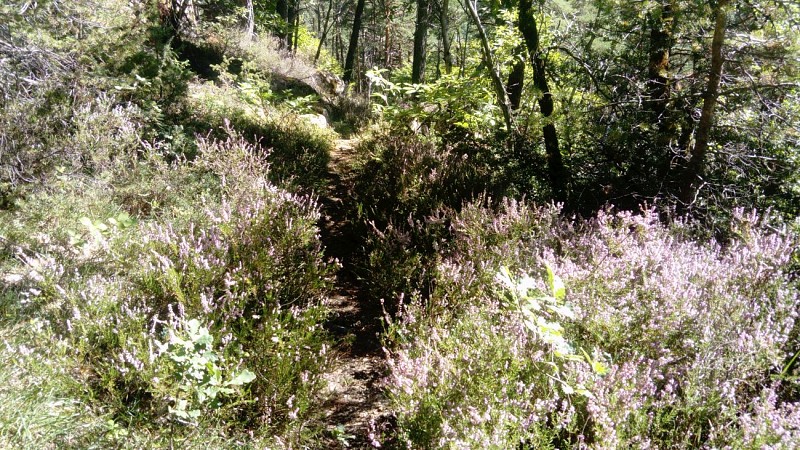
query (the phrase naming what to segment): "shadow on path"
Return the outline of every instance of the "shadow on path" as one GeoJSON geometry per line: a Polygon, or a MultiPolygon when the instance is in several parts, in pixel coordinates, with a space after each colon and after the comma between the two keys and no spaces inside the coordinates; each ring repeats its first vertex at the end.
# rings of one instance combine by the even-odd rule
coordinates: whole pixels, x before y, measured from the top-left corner
{"type": "MultiPolygon", "coordinates": [[[[356,233],[356,228],[347,221],[349,194],[343,178],[352,148],[352,141],[338,141],[336,151],[331,158],[328,195],[321,200],[324,217],[321,226],[321,239],[326,248],[326,256],[337,259],[343,265],[336,279],[336,292],[330,300],[331,315],[325,326],[337,341],[332,365],[325,376],[328,386],[327,397],[324,406],[327,431],[325,448],[374,449],[373,436],[388,435],[394,421],[388,410],[388,403],[380,383],[387,372],[381,341],[383,309],[379,299],[368,298],[362,294],[358,278],[354,274],[353,260],[363,241],[356,233]]],[[[389,442],[380,442],[381,448],[392,448],[389,442]]]]}

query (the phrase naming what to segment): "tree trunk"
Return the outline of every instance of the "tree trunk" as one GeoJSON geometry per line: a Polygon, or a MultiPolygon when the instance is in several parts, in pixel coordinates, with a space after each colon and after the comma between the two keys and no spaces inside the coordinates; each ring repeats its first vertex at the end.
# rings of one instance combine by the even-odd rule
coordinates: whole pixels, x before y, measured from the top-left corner
{"type": "Polygon", "coordinates": [[[287,35],[289,30],[288,23],[288,1],[292,0],[276,0],[276,12],[282,21],[281,24],[281,28],[278,33],[279,41],[282,47],[286,41],[287,35]]]}
{"type": "Polygon", "coordinates": [[[292,51],[295,55],[297,52],[299,41],[300,19],[300,11],[298,6],[294,20],[293,30],[292,45],[292,51]]]}
{"type": "Polygon", "coordinates": [[[645,107],[649,113],[655,134],[652,147],[646,146],[640,151],[652,154],[638,154],[635,159],[642,164],[632,164],[629,170],[636,176],[643,174],[655,174],[655,179],[664,180],[669,174],[672,161],[672,152],[670,145],[674,138],[681,139],[677,135],[676,117],[668,108],[671,98],[670,58],[674,40],[673,35],[675,18],[673,4],[674,0],[660,0],[655,8],[649,13],[649,25],[650,29],[649,46],[648,77],[646,82],[645,107]]]}
{"type": "Polygon", "coordinates": [[[506,128],[509,133],[514,133],[512,110],[506,89],[501,78],[494,60],[489,43],[488,37],[480,20],[475,3],[476,0],[465,0],[465,6],[477,28],[482,45],[484,62],[490,73],[498,100],[498,104],[503,114],[506,128]]]}
{"type": "Polygon", "coordinates": [[[525,51],[524,47],[520,45],[515,48],[513,52],[515,56],[514,63],[508,77],[508,80],[506,85],[507,93],[512,111],[516,111],[520,108],[522,94],[524,85],[525,66],[524,51],[525,51]]]}
{"type": "Polygon", "coordinates": [[[651,26],[648,71],[647,90],[648,107],[654,113],[655,119],[659,124],[666,121],[664,115],[670,96],[669,62],[673,38],[672,35],[674,16],[672,5],[672,0],[662,0],[660,10],[651,17],[651,26]]]}
{"type": "Polygon", "coordinates": [[[425,74],[425,67],[427,52],[427,36],[430,18],[430,0],[417,0],[417,10],[414,37],[412,71],[412,83],[420,83],[424,82],[425,74]]]}
{"type": "Polygon", "coordinates": [[[299,14],[299,6],[298,4],[299,0],[288,0],[288,4],[286,22],[288,26],[287,32],[285,38],[285,48],[290,51],[293,50],[295,38],[296,24],[299,14]]]}
{"type": "Polygon", "coordinates": [[[320,57],[322,47],[323,47],[326,38],[330,27],[330,17],[333,5],[333,0],[329,0],[327,9],[324,20],[324,25],[322,25],[322,30],[317,49],[315,55],[314,60],[315,65],[320,57]]]}
{"type": "Polygon", "coordinates": [[[722,54],[727,23],[726,11],[729,0],[718,0],[715,10],[715,25],[711,48],[711,67],[703,99],[703,104],[695,138],[695,144],[691,150],[683,178],[680,198],[683,208],[687,208],[693,203],[698,191],[698,185],[703,174],[711,129],[714,121],[714,111],[719,95],[719,88],[724,60],[722,54]]]}
{"type": "MultiPolygon", "coordinates": [[[[467,57],[467,49],[469,40],[470,32],[470,27],[471,21],[468,21],[466,25],[464,35],[461,41],[460,55],[459,68],[459,78],[462,78],[465,74],[466,63],[467,57]]],[[[471,0],[465,0],[466,3],[471,0]]]]}
{"type": "Polygon", "coordinates": [[[246,29],[246,33],[249,40],[253,40],[255,37],[254,33],[255,25],[255,20],[253,0],[246,0],[247,18],[246,29]]]}
{"type": "MultiPolygon", "coordinates": [[[[535,88],[539,91],[541,96],[538,101],[542,115],[547,119],[554,113],[554,102],[547,81],[545,67],[545,62],[539,51],[539,36],[537,26],[532,8],[532,0],[520,0],[519,7],[518,27],[526,44],[533,69],[533,81],[535,88]]],[[[552,123],[548,123],[542,127],[548,166],[549,179],[555,200],[561,202],[566,201],[566,184],[567,172],[563,162],[563,158],[560,152],[558,137],[555,127],[552,123]]]]}
{"type": "Polygon", "coordinates": [[[440,19],[442,42],[442,49],[445,68],[445,73],[449,75],[452,71],[453,62],[451,50],[451,44],[448,30],[449,28],[449,0],[442,0],[441,3],[440,19]]]}
{"type": "Polygon", "coordinates": [[[358,0],[356,7],[352,30],[351,36],[345,63],[343,78],[344,82],[348,84],[352,81],[353,75],[353,71],[356,58],[356,53],[358,46],[358,41],[361,30],[363,13],[365,5],[365,0],[358,0]]]}

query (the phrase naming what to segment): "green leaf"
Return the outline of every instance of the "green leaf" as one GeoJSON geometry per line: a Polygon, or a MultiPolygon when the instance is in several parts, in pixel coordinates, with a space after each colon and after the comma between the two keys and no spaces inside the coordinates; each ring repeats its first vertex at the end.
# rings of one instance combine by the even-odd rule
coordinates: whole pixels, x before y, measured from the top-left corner
{"type": "Polygon", "coordinates": [[[545,263],[546,272],[547,280],[547,284],[552,288],[554,285],[554,281],[555,275],[551,267],[548,263],[545,263]]]}
{"type": "Polygon", "coordinates": [[[552,286],[553,296],[558,300],[564,300],[566,293],[565,285],[560,277],[554,274],[551,286],[552,286]]]}
{"type": "Polygon", "coordinates": [[[231,380],[226,383],[226,385],[239,386],[249,383],[255,380],[256,376],[253,372],[247,369],[245,369],[241,372],[231,380]]]}
{"type": "Polygon", "coordinates": [[[548,309],[560,316],[571,319],[575,319],[574,312],[568,306],[564,305],[558,306],[550,305],[546,305],[548,309]]]}
{"type": "Polygon", "coordinates": [[[608,368],[603,362],[595,360],[583,349],[581,349],[586,361],[589,363],[593,371],[599,375],[604,375],[608,372],[608,368]]]}
{"type": "Polygon", "coordinates": [[[599,375],[604,375],[608,372],[608,368],[606,365],[599,361],[592,361],[591,365],[594,372],[598,374],[599,375]]]}

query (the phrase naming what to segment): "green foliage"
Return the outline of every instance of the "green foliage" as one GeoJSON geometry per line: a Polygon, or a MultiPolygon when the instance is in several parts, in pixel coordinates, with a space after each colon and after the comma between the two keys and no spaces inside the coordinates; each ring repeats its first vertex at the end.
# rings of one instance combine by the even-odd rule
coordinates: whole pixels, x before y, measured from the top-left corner
{"type": "MultiPolygon", "coordinates": [[[[520,48],[514,5],[495,2],[481,12],[503,80],[514,63],[526,58],[526,81],[512,141],[505,131],[471,25],[453,1],[446,32],[454,40],[455,71],[443,76],[429,51],[428,84],[411,85],[402,50],[411,37],[411,9],[395,4],[372,4],[362,65],[389,64],[367,73],[373,102],[340,94],[342,86],[310,63],[319,43],[304,24],[298,30],[297,55],[289,55],[266,33],[287,31],[272,2],[256,0],[258,36],[254,40],[238,31],[244,11],[236,1],[198,2],[200,21],[172,29],[159,8],[163,2],[11,0],[0,7],[0,237],[0,448],[317,448],[323,434],[345,447],[361,439],[342,426],[326,427],[319,406],[331,357],[327,304],[338,263],[325,259],[318,227],[324,216],[315,196],[325,195],[332,180],[328,165],[337,133],[311,125],[302,115],[329,112],[338,131],[354,132],[379,116],[374,135],[363,138],[340,175],[344,226],[357,243],[355,267],[365,297],[388,298],[386,387],[397,422],[394,438],[408,448],[791,448],[800,440],[797,268],[797,231],[784,228],[783,220],[798,215],[798,123],[796,6],[773,1],[731,8],[720,101],[700,190],[689,209],[699,222],[662,225],[652,209],[640,215],[594,210],[606,201],[634,210],[643,199],[671,207],[704,98],[712,4],[682,4],[670,13],[663,2],[554,2],[538,8],[540,67],[550,82],[556,113],[542,121],[532,63],[520,48]],[[541,128],[553,123],[570,175],[570,208],[587,212],[588,220],[566,220],[560,210],[503,197],[513,193],[544,201],[549,198],[541,128]],[[659,68],[669,99],[659,106],[650,68],[655,35],[669,26],[670,64],[659,68]],[[773,208],[774,214],[743,214],[741,205],[773,208]]],[[[332,30],[320,64],[336,73],[345,35],[339,20],[332,30]]]]}
{"type": "MultiPolygon", "coordinates": [[[[265,438],[278,435],[298,441],[311,431],[306,424],[317,412],[313,407],[323,386],[319,373],[325,367],[327,339],[321,325],[326,313],[320,302],[328,289],[333,266],[323,261],[315,223],[319,217],[314,203],[275,187],[266,180],[267,165],[246,142],[232,140],[226,143],[200,142],[197,161],[166,164],[156,154],[131,166],[111,164],[95,178],[61,176],[49,191],[40,191],[20,202],[0,220],[3,273],[9,274],[0,305],[4,318],[14,327],[31,317],[40,322],[34,334],[37,342],[55,342],[64,356],[54,363],[81,375],[82,384],[59,387],[60,395],[125,419],[125,427],[108,434],[124,439],[125,430],[177,422],[203,424],[144,436],[133,448],[170,436],[191,442],[196,430],[209,430],[226,421],[231,437],[265,417],[271,425],[261,429],[265,438]],[[144,215],[128,199],[128,192],[147,192],[166,190],[163,203],[151,199],[144,215]]],[[[106,433],[105,419],[98,415],[92,433],[106,433]]],[[[78,433],[66,431],[75,440],[78,433]]]]}
{"type": "Polygon", "coordinates": [[[393,297],[401,293],[426,292],[430,290],[431,270],[436,263],[438,251],[445,248],[449,232],[447,225],[449,211],[459,209],[463,203],[497,187],[490,185],[492,177],[490,159],[483,148],[443,148],[430,139],[408,133],[401,135],[380,134],[361,143],[358,150],[360,161],[349,178],[354,201],[348,214],[359,235],[366,236],[365,251],[361,265],[366,286],[375,297],[393,297]]]}
{"type": "MultiPolygon", "coordinates": [[[[398,414],[401,441],[408,447],[463,448],[505,448],[520,446],[525,448],[562,447],[584,435],[592,424],[585,410],[586,400],[592,396],[588,388],[604,366],[599,361],[592,365],[573,352],[563,333],[566,326],[574,330],[572,310],[561,303],[564,298],[563,282],[549,270],[548,294],[542,294],[541,283],[527,276],[515,280],[506,269],[497,275],[497,283],[482,287],[503,300],[485,295],[455,311],[447,311],[431,316],[424,304],[415,300],[401,309],[397,322],[389,330],[397,346],[392,356],[391,397],[398,414]]],[[[435,294],[432,302],[446,299],[435,294]]]]}
{"type": "MultiPolygon", "coordinates": [[[[189,102],[191,114],[190,121],[195,129],[216,130],[217,136],[224,137],[229,127],[233,127],[254,144],[262,148],[270,164],[270,178],[276,182],[295,185],[307,191],[323,188],[328,169],[329,154],[333,146],[333,134],[330,130],[318,128],[299,117],[296,111],[282,111],[270,106],[271,90],[266,90],[265,85],[256,80],[236,86],[219,88],[209,85],[198,86],[189,102]]],[[[303,101],[294,100],[297,106],[303,101]]]]}
{"type": "Polygon", "coordinates": [[[493,91],[488,81],[480,77],[459,77],[455,75],[444,75],[431,83],[418,85],[402,82],[395,82],[384,77],[385,70],[376,69],[367,72],[367,76],[374,87],[373,98],[375,111],[399,130],[410,127],[417,132],[421,126],[432,128],[452,142],[467,137],[478,140],[497,138],[496,131],[503,123],[501,112],[495,103],[493,91]],[[417,125],[410,124],[415,120],[417,125]]]}
{"type": "Polygon", "coordinates": [[[221,405],[220,395],[227,396],[233,395],[239,387],[251,382],[256,378],[255,374],[247,369],[229,375],[229,379],[225,379],[223,368],[227,366],[223,356],[215,351],[213,345],[214,339],[207,328],[202,326],[197,319],[186,320],[182,318],[176,327],[171,327],[166,331],[168,339],[164,342],[155,342],[160,357],[168,359],[170,366],[161,369],[168,378],[160,387],[170,394],[168,398],[174,404],[168,407],[168,412],[177,422],[196,425],[205,407],[215,408],[221,405]]]}
{"type": "Polygon", "coordinates": [[[683,448],[732,445],[752,448],[766,442],[789,449],[798,432],[795,378],[779,376],[795,353],[793,312],[798,300],[788,271],[797,236],[759,226],[758,218],[737,213],[737,228],[742,235],[725,249],[687,240],[685,228],[665,229],[653,216],[599,215],[594,221],[579,226],[558,218],[554,211],[506,201],[498,212],[470,204],[452,221],[457,235],[436,270],[436,290],[426,299],[414,298],[402,306],[390,328],[392,347],[390,394],[398,415],[399,437],[407,447],[535,448],[634,447],[653,444],[683,448]],[[547,266],[542,278],[516,275],[543,261],[563,274],[564,282],[547,266]]]}

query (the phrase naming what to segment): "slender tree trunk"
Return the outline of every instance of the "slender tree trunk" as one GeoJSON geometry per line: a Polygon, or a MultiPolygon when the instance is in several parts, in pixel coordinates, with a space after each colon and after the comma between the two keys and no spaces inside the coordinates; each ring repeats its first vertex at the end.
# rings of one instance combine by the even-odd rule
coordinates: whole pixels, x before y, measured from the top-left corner
{"type": "Polygon", "coordinates": [[[718,0],[715,10],[715,25],[711,48],[711,67],[703,99],[703,104],[695,138],[695,144],[691,150],[688,163],[683,177],[680,198],[684,208],[689,207],[694,202],[698,189],[698,185],[703,174],[710,135],[710,131],[713,125],[715,108],[719,94],[719,88],[724,60],[722,52],[727,24],[726,11],[730,0],[718,0]]]}
{"type": "Polygon", "coordinates": [[[299,41],[300,19],[300,10],[298,9],[295,16],[294,21],[293,29],[292,46],[292,50],[293,54],[296,54],[298,47],[299,41]]]}
{"type": "Polygon", "coordinates": [[[345,48],[344,44],[343,39],[340,33],[337,33],[336,37],[337,47],[337,58],[341,65],[346,67],[346,59],[345,48]]]}
{"type": "MultiPolygon", "coordinates": [[[[459,78],[462,78],[464,75],[466,63],[467,45],[469,39],[470,31],[470,27],[471,21],[468,21],[466,25],[464,35],[461,41],[460,58],[459,74],[459,78]]],[[[467,2],[471,0],[463,0],[467,2]]]]}
{"type": "Polygon", "coordinates": [[[248,39],[253,40],[255,37],[254,33],[255,25],[255,20],[253,0],[246,0],[247,18],[246,28],[246,32],[248,39]]]}
{"type": "Polygon", "coordinates": [[[391,65],[392,61],[391,55],[392,51],[392,46],[393,42],[391,30],[391,22],[388,16],[384,31],[384,67],[388,67],[391,65]]]}
{"type": "MultiPolygon", "coordinates": [[[[554,109],[554,101],[547,82],[545,67],[545,62],[539,51],[539,36],[536,22],[532,8],[532,0],[519,0],[519,8],[518,27],[525,41],[533,68],[533,82],[535,87],[541,94],[538,103],[542,114],[546,119],[552,116],[554,109]]],[[[566,183],[567,173],[560,150],[558,136],[553,122],[548,122],[543,127],[543,131],[550,183],[555,200],[562,202],[566,200],[566,183]]]]}
{"type": "Polygon", "coordinates": [[[324,24],[321,29],[321,34],[318,45],[315,55],[314,59],[314,63],[316,64],[321,54],[321,50],[323,46],[329,30],[330,18],[331,13],[333,5],[333,0],[329,0],[327,9],[324,20],[324,24]]]}
{"type": "Polygon", "coordinates": [[[484,62],[489,71],[497,97],[498,104],[503,114],[506,128],[509,133],[514,133],[512,110],[506,89],[501,78],[494,60],[487,35],[479,17],[475,3],[476,0],[464,0],[467,11],[475,24],[479,34],[482,46],[484,62]]]}
{"type": "Polygon", "coordinates": [[[412,83],[420,83],[424,82],[425,76],[425,66],[427,54],[427,36],[430,19],[430,0],[417,0],[417,10],[414,37],[412,69],[412,83]]]}
{"type": "Polygon", "coordinates": [[[358,46],[358,41],[361,30],[363,13],[365,5],[365,0],[358,0],[356,7],[352,30],[351,36],[345,63],[343,78],[345,83],[351,83],[353,76],[353,71],[356,58],[356,53],[358,46]]]}
{"type": "Polygon", "coordinates": [[[453,62],[451,50],[451,45],[449,33],[449,0],[441,0],[440,20],[442,41],[442,50],[445,69],[445,73],[449,75],[452,71],[453,62]]]}
{"type": "Polygon", "coordinates": [[[287,16],[286,21],[288,27],[287,32],[285,38],[285,48],[290,51],[292,51],[294,46],[295,35],[296,29],[296,24],[298,17],[299,9],[298,0],[288,0],[287,16]]]}

